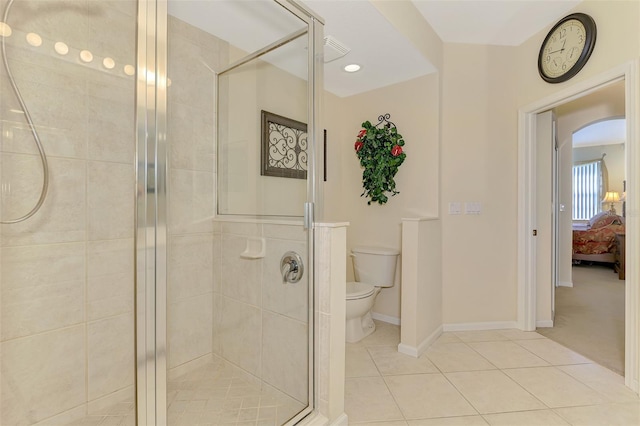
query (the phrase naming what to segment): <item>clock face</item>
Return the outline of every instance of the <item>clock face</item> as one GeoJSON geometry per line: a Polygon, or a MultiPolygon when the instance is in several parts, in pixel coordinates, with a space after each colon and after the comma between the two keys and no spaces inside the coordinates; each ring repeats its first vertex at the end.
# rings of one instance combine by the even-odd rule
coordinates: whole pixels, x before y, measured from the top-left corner
{"type": "Polygon", "coordinates": [[[586,38],[585,26],[580,21],[574,20],[568,20],[556,29],[543,47],[542,70],[546,76],[553,78],[561,76],[571,70],[580,57],[585,46],[586,38]]]}
{"type": "Polygon", "coordinates": [[[538,58],[538,68],[541,76],[546,82],[555,83],[565,81],[577,74],[586,63],[589,58],[595,44],[596,30],[595,22],[588,15],[577,13],[568,16],[557,23],[548,34],[540,50],[538,58]]]}

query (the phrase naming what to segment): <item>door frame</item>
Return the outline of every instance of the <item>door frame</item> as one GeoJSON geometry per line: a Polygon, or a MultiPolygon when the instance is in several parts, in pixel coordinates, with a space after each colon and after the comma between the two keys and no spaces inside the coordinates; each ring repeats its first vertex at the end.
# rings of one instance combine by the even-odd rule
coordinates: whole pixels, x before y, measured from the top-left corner
{"type": "MultiPolygon", "coordinates": [[[[518,307],[517,320],[519,328],[523,330],[532,331],[536,329],[536,240],[532,232],[536,227],[536,190],[535,126],[537,114],[596,91],[607,85],[621,80],[625,80],[625,106],[627,143],[625,144],[626,154],[627,191],[626,248],[628,258],[638,258],[640,254],[640,198],[635,195],[640,193],[640,145],[639,135],[640,129],[639,60],[632,60],[596,76],[577,83],[519,109],[518,116],[518,261],[517,269],[518,289],[518,307]]],[[[625,319],[625,384],[637,393],[639,389],[639,366],[640,340],[637,335],[640,331],[639,298],[640,269],[636,262],[626,262],[625,319]]]]}

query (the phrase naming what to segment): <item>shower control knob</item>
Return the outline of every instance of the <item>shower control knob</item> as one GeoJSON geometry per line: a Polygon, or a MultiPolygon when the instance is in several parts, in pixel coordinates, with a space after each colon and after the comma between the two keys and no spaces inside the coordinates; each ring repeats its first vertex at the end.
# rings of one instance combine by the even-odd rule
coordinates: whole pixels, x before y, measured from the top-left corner
{"type": "Polygon", "coordinates": [[[284,254],[281,260],[280,267],[282,275],[283,284],[290,283],[296,283],[300,281],[303,275],[304,268],[301,256],[297,252],[289,251],[284,254]]]}

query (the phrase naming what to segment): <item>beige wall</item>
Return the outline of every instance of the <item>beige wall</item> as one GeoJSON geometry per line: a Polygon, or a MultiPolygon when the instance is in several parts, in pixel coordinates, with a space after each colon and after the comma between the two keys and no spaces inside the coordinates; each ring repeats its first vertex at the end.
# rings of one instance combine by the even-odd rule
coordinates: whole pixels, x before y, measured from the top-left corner
{"type": "MultiPolygon", "coordinates": [[[[348,221],[347,242],[349,249],[355,246],[370,245],[401,249],[401,219],[407,217],[438,216],[439,135],[438,90],[439,78],[437,73],[406,82],[390,86],[347,98],[338,98],[329,94],[325,96],[324,116],[328,135],[328,180],[325,185],[325,218],[329,221],[348,221]],[[379,115],[390,112],[392,120],[404,138],[407,157],[396,176],[397,188],[401,193],[390,198],[386,205],[367,205],[367,199],[360,197],[362,190],[362,171],[353,147],[362,122],[368,120],[375,124],[379,115]]],[[[373,312],[396,319],[400,319],[400,286],[397,278],[395,287],[382,290],[377,299],[373,312]]],[[[352,264],[349,260],[347,280],[353,280],[352,264]]]]}
{"type": "Polygon", "coordinates": [[[513,71],[514,48],[505,47],[447,44],[445,50],[443,88],[442,195],[443,245],[443,318],[445,324],[480,322],[513,321],[516,315],[516,252],[517,170],[516,105],[514,97],[517,79],[513,71]],[[448,215],[448,203],[474,201],[482,203],[481,215],[448,215]]]}
{"type": "MultiPolygon", "coordinates": [[[[282,116],[304,123],[307,122],[308,88],[307,81],[262,60],[255,60],[221,75],[219,79],[219,87],[220,129],[218,141],[220,154],[218,192],[219,213],[224,214],[302,216],[307,187],[305,180],[301,179],[261,176],[261,109],[282,116]]],[[[247,53],[232,47],[230,52],[231,58],[241,59],[247,53]]],[[[306,50],[300,48],[298,61],[307,61],[306,50]]]]}
{"type": "Polygon", "coordinates": [[[481,216],[443,216],[443,235],[444,323],[455,323],[498,321],[516,321],[517,288],[516,277],[517,249],[517,108],[546,97],[561,89],[637,58],[640,54],[639,38],[628,36],[639,32],[639,2],[608,2],[586,1],[575,10],[591,14],[598,25],[598,40],[592,58],[582,71],[569,82],[553,85],[545,83],[538,75],[536,62],[539,47],[549,28],[542,31],[520,46],[513,48],[479,46],[445,45],[443,98],[442,193],[443,211],[449,201],[473,199],[484,202],[481,216]]]}

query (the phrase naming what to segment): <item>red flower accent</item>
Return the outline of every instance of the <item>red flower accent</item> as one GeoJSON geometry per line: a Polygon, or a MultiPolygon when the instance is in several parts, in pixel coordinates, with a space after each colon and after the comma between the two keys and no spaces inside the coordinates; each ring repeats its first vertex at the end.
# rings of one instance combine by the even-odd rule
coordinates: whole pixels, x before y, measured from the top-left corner
{"type": "Polygon", "coordinates": [[[362,129],[358,134],[358,138],[362,138],[367,132],[367,130],[366,129],[362,129]]]}
{"type": "Polygon", "coordinates": [[[364,144],[359,140],[355,142],[354,147],[356,152],[360,151],[362,148],[364,144]]]}
{"type": "Polygon", "coordinates": [[[392,156],[396,157],[400,155],[403,151],[401,146],[397,145],[396,145],[392,148],[391,152],[392,156]]]}

